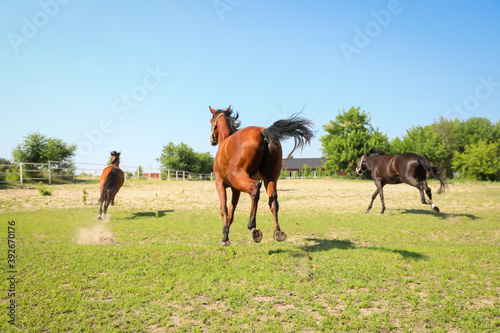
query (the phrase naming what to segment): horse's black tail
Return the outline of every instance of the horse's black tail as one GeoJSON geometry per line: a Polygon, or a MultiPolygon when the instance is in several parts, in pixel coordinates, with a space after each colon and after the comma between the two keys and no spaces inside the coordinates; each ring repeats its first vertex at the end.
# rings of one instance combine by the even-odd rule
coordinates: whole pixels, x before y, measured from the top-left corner
{"type": "Polygon", "coordinates": [[[438,170],[437,168],[431,165],[430,164],[425,156],[419,155],[418,156],[419,161],[422,166],[430,175],[440,181],[440,187],[437,193],[442,193],[445,189],[447,186],[446,182],[443,176],[438,170]]]}
{"type": "Polygon", "coordinates": [[[313,123],[306,119],[296,116],[298,115],[293,115],[288,119],[278,120],[263,131],[263,136],[268,143],[270,148],[275,148],[281,140],[290,138],[294,138],[295,142],[292,151],[289,156],[298,148],[303,148],[305,144],[309,144],[314,134],[312,129],[313,123]]]}
{"type": "Polygon", "coordinates": [[[116,187],[119,177],[120,173],[120,169],[114,166],[108,175],[104,184],[101,190],[101,195],[100,202],[106,205],[107,204],[111,203],[115,196],[116,187]]]}

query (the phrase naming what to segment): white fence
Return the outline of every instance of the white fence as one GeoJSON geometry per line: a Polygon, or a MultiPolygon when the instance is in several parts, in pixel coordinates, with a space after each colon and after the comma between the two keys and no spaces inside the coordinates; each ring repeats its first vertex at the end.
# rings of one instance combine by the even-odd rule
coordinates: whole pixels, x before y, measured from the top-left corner
{"type": "MultiPolygon", "coordinates": [[[[0,183],[21,184],[32,181],[45,181],[49,184],[64,182],[80,182],[98,180],[102,172],[108,165],[104,164],[88,163],[76,163],[70,168],[66,168],[60,167],[61,162],[57,161],[51,161],[47,163],[25,163],[6,165],[0,165],[0,183]]],[[[158,168],[127,166],[120,166],[124,173],[125,179],[136,179],[178,181],[206,180],[210,181],[214,179],[213,173],[209,174],[201,174],[178,170],[166,170],[163,172],[158,168]]]]}

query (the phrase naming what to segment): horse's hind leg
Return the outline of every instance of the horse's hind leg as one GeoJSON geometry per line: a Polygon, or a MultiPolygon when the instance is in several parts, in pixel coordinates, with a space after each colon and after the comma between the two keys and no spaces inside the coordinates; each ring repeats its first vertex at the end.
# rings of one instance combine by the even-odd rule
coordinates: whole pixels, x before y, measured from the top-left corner
{"type": "Polygon", "coordinates": [[[251,232],[252,239],[257,243],[261,241],[263,237],[263,234],[261,230],[256,228],[256,218],[258,203],[260,196],[260,190],[262,183],[256,180],[255,185],[255,189],[249,192],[252,199],[252,203],[249,221],[248,228],[251,232]]]}
{"type": "Polygon", "coordinates": [[[439,208],[433,203],[432,198],[431,188],[429,188],[426,181],[423,181],[424,187],[426,193],[429,198],[430,201],[428,202],[431,206],[431,209],[438,213],[440,212],[439,208]]]}
{"type": "Polygon", "coordinates": [[[101,200],[100,205],[99,214],[97,218],[98,220],[102,220],[103,203],[101,200]]]}
{"type": "Polygon", "coordinates": [[[280,241],[284,241],[287,237],[286,233],[281,231],[278,221],[278,214],[279,208],[278,197],[276,187],[276,181],[272,181],[265,183],[269,199],[269,205],[271,212],[273,216],[274,226],[275,228],[273,236],[275,240],[280,241]]]}
{"type": "Polygon", "coordinates": [[[256,216],[259,198],[260,198],[260,189],[263,184],[259,181],[251,180],[249,176],[244,176],[240,173],[238,177],[230,177],[230,181],[233,187],[238,190],[248,193],[250,196],[252,201],[248,228],[251,232],[252,239],[256,242],[260,242],[263,238],[262,231],[256,228],[256,216]]]}

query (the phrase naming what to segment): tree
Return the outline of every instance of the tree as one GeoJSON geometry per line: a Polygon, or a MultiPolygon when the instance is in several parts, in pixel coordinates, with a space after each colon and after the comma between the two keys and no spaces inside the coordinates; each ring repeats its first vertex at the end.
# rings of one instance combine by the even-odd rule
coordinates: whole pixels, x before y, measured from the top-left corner
{"type": "Polygon", "coordinates": [[[438,120],[434,120],[430,127],[434,132],[438,134],[442,141],[444,146],[444,151],[442,155],[442,160],[438,161],[436,166],[438,166],[446,176],[452,178],[453,174],[452,162],[455,151],[456,142],[453,137],[455,129],[460,123],[460,119],[456,118],[452,120],[447,119],[441,116],[438,120]]]}
{"type": "Polygon", "coordinates": [[[209,153],[201,153],[195,152],[191,147],[181,142],[178,146],[171,142],[163,147],[162,155],[156,160],[161,163],[162,168],[162,172],[166,172],[166,170],[181,170],[196,173],[210,173],[212,170],[214,159],[209,153]]]}
{"type": "Polygon", "coordinates": [[[20,144],[13,149],[12,153],[15,163],[47,163],[50,161],[58,161],[58,163],[54,163],[55,169],[60,168],[69,168],[73,167],[72,159],[78,146],[68,144],[57,138],[49,138],[46,136],[37,132],[35,132],[27,135],[24,139],[22,144],[20,144]]]}
{"type": "Polygon", "coordinates": [[[378,130],[373,128],[370,123],[370,119],[368,115],[365,111],[360,111],[360,107],[356,108],[352,107],[347,112],[344,110],[340,111],[335,120],[323,125],[324,130],[328,133],[320,138],[323,154],[328,159],[324,166],[325,169],[336,172],[340,171],[353,174],[357,159],[371,148],[375,147],[381,149],[385,149],[388,142],[387,136],[378,130]]]}
{"type": "Polygon", "coordinates": [[[465,177],[481,180],[500,180],[500,158],[499,143],[489,143],[485,141],[480,141],[476,143],[466,146],[463,153],[456,153],[453,163],[453,167],[457,170],[461,171],[465,177]]]}
{"type": "Polygon", "coordinates": [[[464,151],[466,146],[478,143],[479,141],[494,142],[498,142],[499,128],[499,124],[493,125],[489,119],[480,117],[473,117],[458,123],[454,128],[451,134],[451,138],[453,141],[453,150],[457,151],[461,153],[464,151]]]}

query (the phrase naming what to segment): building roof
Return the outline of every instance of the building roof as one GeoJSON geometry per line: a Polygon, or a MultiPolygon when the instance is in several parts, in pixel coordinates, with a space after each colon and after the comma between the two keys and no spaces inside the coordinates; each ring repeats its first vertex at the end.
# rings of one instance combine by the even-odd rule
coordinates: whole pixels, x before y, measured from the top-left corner
{"type": "MultiPolygon", "coordinates": [[[[290,158],[283,167],[282,169],[287,170],[298,170],[302,168],[303,168],[304,164],[308,166],[308,167],[312,169],[316,169],[316,167],[321,167],[323,164],[328,159],[324,158],[290,158]]],[[[282,160],[285,161],[285,158],[282,160]]]]}

